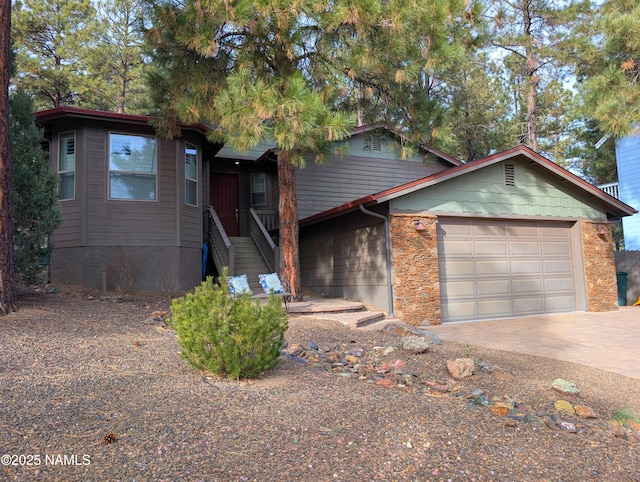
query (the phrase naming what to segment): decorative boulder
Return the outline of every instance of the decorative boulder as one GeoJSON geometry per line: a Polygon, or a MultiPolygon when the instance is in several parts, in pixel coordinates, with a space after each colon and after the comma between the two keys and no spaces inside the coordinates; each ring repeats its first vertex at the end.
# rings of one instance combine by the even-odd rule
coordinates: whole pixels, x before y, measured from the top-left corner
{"type": "Polygon", "coordinates": [[[402,338],[403,350],[411,354],[420,354],[426,352],[429,348],[430,342],[425,337],[419,336],[409,336],[402,338]]]}
{"type": "Polygon", "coordinates": [[[447,368],[451,377],[455,379],[459,379],[471,376],[474,374],[474,360],[471,358],[459,358],[455,360],[447,359],[447,368]]]}

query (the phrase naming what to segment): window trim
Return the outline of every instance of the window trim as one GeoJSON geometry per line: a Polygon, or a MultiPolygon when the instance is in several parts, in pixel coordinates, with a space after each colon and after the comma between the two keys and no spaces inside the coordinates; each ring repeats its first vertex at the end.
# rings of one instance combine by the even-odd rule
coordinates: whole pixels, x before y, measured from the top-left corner
{"type": "Polygon", "coordinates": [[[76,176],[77,166],[77,134],[75,130],[71,131],[61,132],[58,135],[58,154],[56,170],[58,181],[57,185],[58,201],[72,201],[76,199],[76,182],[77,174],[76,176]],[[63,157],[62,152],[64,146],[63,142],[63,138],[69,138],[73,136],[73,144],[74,148],[73,157],[73,169],[61,169],[63,157]],[[60,195],[60,181],[63,174],[73,174],[73,196],[62,198],[60,195]]]}
{"type": "Polygon", "coordinates": [[[118,131],[108,131],[107,160],[107,198],[109,201],[142,202],[158,202],[158,176],[158,140],[157,136],[118,131]],[[153,139],[154,143],[154,157],[153,161],[154,171],[133,171],[111,170],[111,156],[112,136],[116,135],[148,139],[153,139]],[[148,199],[113,197],[112,198],[111,185],[111,179],[112,173],[116,173],[143,176],[149,176],[153,175],[154,179],[154,199],[148,199]]]}
{"type": "Polygon", "coordinates": [[[195,207],[199,207],[198,184],[199,180],[198,179],[199,169],[198,171],[199,161],[199,150],[197,145],[185,142],[185,149],[184,147],[185,156],[184,171],[185,185],[184,201],[187,206],[195,207]],[[189,178],[187,174],[187,155],[189,150],[195,150],[195,178],[189,178]],[[188,191],[186,186],[190,183],[193,183],[195,188],[195,204],[189,202],[187,198],[188,191]]]}
{"type": "Polygon", "coordinates": [[[251,205],[254,206],[267,206],[267,190],[266,173],[262,172],[258,172],[256,173],[251,173],[250,183],[250,187],[251,205]],[[262,176],[264,189],[263,191],[254,191],[254,177],[258,176],[262,176]],[[264,203],[254,203],[254,194],[264,194],[264,203]]]}

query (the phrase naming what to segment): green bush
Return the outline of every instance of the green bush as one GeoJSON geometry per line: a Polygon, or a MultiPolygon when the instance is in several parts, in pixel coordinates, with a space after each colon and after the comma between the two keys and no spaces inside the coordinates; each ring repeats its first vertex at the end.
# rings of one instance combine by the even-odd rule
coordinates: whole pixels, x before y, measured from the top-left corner
{"type": "Polygon", "coordinates": [[[215,285],[211,276],[194,290],[196,291],[173,301],[171,307],[172,317],[170,321],[171,325],[177,332],[179,343],[182,349],[181,355],[194,367],[204,369],[219,376],[225,376],[232,379],[247,378],[255,378],[278,363],[288,324],[287,316],[282,306],[282,298],[273,295],[268,297],[266,304],[262,305],[246,294],[231,298],[226,276],[222,276],[220,280],[221,286],[215,285]]]}

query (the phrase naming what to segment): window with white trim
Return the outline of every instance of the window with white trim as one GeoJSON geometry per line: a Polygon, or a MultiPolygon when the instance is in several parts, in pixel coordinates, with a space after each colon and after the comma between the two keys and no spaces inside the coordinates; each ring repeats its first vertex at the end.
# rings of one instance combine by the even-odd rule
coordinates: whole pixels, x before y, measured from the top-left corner
{"type": "Polygon", "coordinates": [[[198,155],[197,147],[187,143],[185,149],[185,203],[189,205],[196,206],[198,205],[197,195],[198,171],[198,165],[197,161],[198,155]]]}
{"type": "Polygon", "coordinates": [[[69,133],[61,134],[59,138],[59,143],[60,149],[58,161],[58,195],[60,200],[70,200],[75,198],[75,178],[76,160],[75,137],[75,132],[69,133]]]}
{"type": "Polygon", "coordinates": [[[252,173],[251,176],[251,205],[258,205],[262,206],[266,205],[266,178],[265,173],[252,173]]]}
{"type": "Polygon", "coordinates": [[[152,137],[147,137],[135,135],[110,133],[109,153],[109,199],[141,200],[156,200],[156,139],[152,137]]]}

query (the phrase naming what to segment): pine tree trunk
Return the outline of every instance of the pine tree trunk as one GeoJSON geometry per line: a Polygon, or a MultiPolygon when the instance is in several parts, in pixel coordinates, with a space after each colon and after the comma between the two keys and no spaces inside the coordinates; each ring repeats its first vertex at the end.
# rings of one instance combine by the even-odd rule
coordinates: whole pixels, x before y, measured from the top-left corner
{"type": "Polygon", "coordinates": [[[537,115],[536,102],[537,90],[539,82],[539,78],[537,74],[536,59],[534,55],[533,48],[532,19],[529,4],[525,4],[523,8],[524,18],[524,30],[526,46],[525,48],[526,52],[525,66],[527,83],[526,88],[527,116],[527,145],[534,151],[538,152],[537,127],[537,115]]]}
{"type": "Polygon", "coordinates": [[[10,62],[11,1],[0,2],[0,315],[4,315],[16,310],[14,282],[13,247],[13,231],[11,207],[12,166],[10,155],[9,132],[9,109],[8,94],[10,62]]]}
{"type": "Polygon", "coordinates": [[[303,301],[300,275],[299,250],[298,235],[299,231],[298,222],[298,214],[295,187],[295,168],[290,161],[290,155],[285,152],[278,152],[279,210],[279,239],[281,250],[281,276],[289,282],[291,292],[293,296],[293,301],[303,301]]]}

